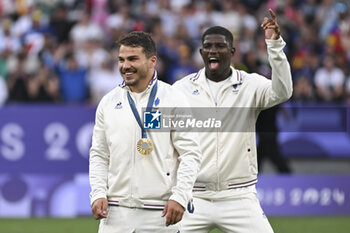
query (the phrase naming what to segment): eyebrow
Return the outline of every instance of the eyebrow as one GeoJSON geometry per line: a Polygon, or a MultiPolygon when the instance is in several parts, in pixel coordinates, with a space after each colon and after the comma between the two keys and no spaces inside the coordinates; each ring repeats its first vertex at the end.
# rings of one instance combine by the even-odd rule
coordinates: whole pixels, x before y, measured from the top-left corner
{"type": "Polygon", "coordinates": [[[204,41],[202,45],[225,45],[229,46],[230,45],[226,42],[206,42],[204,41]]]}
{"type": "Polygon", "coordinates": [[[215,41],[204,41],[203,44],[229,44],[227,42],[219,41],[221,42],[215,41]]]}
{"type": "Polygon", "coordinates": [[[118,59],[125,59],[129,60],[137,58],[139,58],[139,56],[137,55],[133,55],[126,57],[118,56],[118,59]]]}

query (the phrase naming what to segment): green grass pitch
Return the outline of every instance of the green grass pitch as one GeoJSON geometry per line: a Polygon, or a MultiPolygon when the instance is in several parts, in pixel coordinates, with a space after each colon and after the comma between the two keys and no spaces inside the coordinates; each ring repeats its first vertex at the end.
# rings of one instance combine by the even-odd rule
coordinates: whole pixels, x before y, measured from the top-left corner
{"type": "MultiPolygon", "coordinates": [[[[98,226],[98,222],[90,218],[60,219],[45,218],[41,219],[0,219],[0,233],[97,233],[98,226]]],[[[350,216],[342,216],[340,217],[270,217],[269,219],[271,224],[274,229],[275,233],[350,233],[350,216]]],[[[218,230],[214,230],[209,233],[222,233],[218,230]]]]}

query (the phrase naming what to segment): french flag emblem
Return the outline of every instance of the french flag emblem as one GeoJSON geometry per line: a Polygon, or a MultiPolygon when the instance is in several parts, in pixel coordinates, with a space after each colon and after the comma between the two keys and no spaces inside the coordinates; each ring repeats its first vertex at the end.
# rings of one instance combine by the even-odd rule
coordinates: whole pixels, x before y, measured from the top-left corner
{"type": "Polygon", "coordinates": [[[159,105],[160,101],[159,97],[157,97],[154,103],[155,107],[157,107],[159,105]]]}
{"type": "Polygon", "coordinates": [[[239,85],[235,84],[233,86],[233,92],[238,92],[238,86],[239,85]]]}

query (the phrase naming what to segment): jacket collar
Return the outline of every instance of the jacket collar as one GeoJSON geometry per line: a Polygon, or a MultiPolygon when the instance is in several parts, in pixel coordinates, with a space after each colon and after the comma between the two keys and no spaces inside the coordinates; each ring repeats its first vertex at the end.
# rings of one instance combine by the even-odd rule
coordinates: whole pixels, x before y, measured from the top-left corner
{"type": "MultiPolygon", "coordinates": [[[[190,79],[193,83],[193,84],[197,85],[201,87],[210,93],[206,75],[205,74],[205,68],[200,69],[197,74],[191,78],[190,79]]],[[[230,86],[239,84],[243,83],[241,71],[237,70],[231,66],[231,68],[230,66],[232,72],[230,76],[226,79],[229,79],[229,81],[225,83],[224,89],[225,89],[230,86]]]]}

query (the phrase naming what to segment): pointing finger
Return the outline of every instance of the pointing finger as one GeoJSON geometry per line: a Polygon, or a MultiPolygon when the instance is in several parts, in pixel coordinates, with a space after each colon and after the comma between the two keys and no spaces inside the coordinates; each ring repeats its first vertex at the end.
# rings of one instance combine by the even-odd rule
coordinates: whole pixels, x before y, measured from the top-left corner
{"type": "Polygon", "coordinates": [[[269,12],[273,21],[276,22],[276,16],[272,9],[270,7],[269,12]]]}

